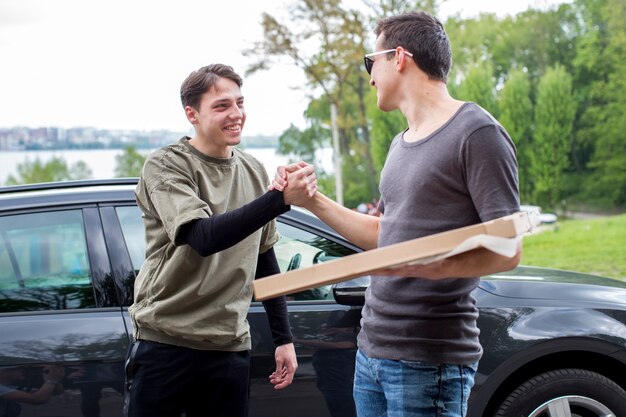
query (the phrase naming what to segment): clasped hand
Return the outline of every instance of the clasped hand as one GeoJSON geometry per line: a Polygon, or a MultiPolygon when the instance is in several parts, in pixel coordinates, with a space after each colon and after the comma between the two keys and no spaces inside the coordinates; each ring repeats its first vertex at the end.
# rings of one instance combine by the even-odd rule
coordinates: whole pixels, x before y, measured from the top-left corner
{"type": "Polygon", "coordinates": [[[301,206],[304,206],[310,198],[314,196],[317,191],[317,181],[314,166],[302,161],[285,166],[279,166],[275,176],[268,188],[270,190],[275,189],[284,193],[285,204],[301,206]]]}

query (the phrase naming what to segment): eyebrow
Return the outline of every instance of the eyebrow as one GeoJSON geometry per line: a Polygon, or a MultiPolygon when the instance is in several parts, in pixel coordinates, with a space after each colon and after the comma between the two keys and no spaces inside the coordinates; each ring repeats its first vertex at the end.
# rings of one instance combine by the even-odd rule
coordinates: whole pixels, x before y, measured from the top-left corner
{"type": "MultiPolygon", "coordinates": [[[[230,98],[220,98],[213,101],[212,104],[215,104],[228,103],[232,101],[230,98]]],[[[244,96],[242,95],[237,97],[236,97],[235,101],[240,101],[244,99],[244,96]]]]}

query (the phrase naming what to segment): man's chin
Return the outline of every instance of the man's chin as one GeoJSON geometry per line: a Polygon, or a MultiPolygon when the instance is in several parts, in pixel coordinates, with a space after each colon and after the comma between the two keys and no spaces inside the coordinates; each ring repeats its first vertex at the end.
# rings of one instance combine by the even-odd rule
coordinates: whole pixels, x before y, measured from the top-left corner
{"type": "Polygon", "coordinates": [[[240,144],[241,142],[241,136],[234,138],[230,138],[228,141],[229,146],[236,146],[240,144]]]}
{"type": "Polygon", "coordinates": [[[390,112],[398,109],[397,108],[397,107],[390,106],[383,103],[378,103],[378,109],[384,112],[390,112]]]}

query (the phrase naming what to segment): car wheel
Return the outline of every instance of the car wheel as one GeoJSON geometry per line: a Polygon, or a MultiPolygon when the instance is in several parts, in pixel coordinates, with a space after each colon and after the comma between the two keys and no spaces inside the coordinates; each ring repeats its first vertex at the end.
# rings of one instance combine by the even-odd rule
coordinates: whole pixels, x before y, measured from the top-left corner
{"type": "Polygon", "coordinates": [[[616,416],[626,409],[626,392],[621,387],[611,380],[597,373],[581,369],[561,369],[544,373],[530,379],[519,386],[507,397],[497,410],[495,417],[583,417],[616,416]]]}

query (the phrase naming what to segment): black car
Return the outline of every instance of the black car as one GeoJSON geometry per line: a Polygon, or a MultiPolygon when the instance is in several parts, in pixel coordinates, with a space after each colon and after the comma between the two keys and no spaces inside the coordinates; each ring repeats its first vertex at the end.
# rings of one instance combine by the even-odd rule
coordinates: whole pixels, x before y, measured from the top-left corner
{"type": "MultiPolygon", "coordinates": [[[[133,281],[143,261],[145,247],[143,223],[134,198],[135,179],[57,183],[0,188],[0,416],[120,416],[124,378],[124,360],[132,331],[127,310],[132,301],[133,281]]],[[[514,271],[484,278],[474,294],[480,309],[479,324],[484,351],[469,405],[469,417],[552,417],[625,416],[626,410],[626,283],[577,273],[521,266],[514,271]]],[[[299,365],[294,384],[285,390],[276,392],[267,380],[274,364],[273,347],[265,314],[260,302],[253,302],[248,316],[253,337],[250,416],[343,417],[355,415],[352,393],[352,377],[361,304],[370,278],[366,276],[341,283],[288,295],[290,319],[296,341],[299,365]]],[[[343,239],[308,212],[294,209],[278,218],[278,227],[282,237],[275,247],[282,271],[295,269],[353,254],[361,250],[343,239]]]]}

